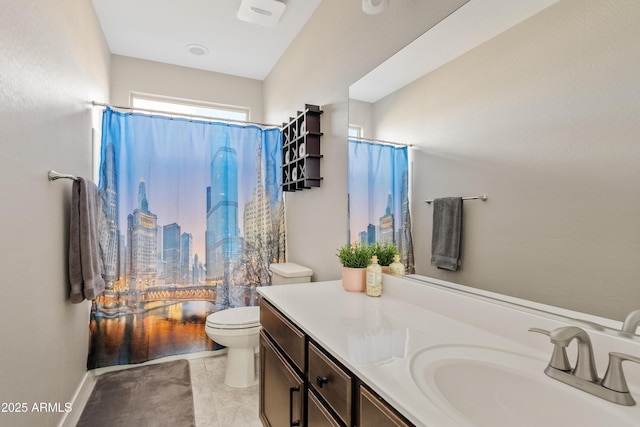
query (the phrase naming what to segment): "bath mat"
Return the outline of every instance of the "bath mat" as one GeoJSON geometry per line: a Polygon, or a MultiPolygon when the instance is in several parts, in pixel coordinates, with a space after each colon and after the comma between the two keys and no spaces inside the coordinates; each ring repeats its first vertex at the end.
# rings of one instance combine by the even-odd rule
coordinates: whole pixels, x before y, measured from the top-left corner
{"type": "Polygon", "coordinates": [[[91,395],[76,427],[128,426],[145,427],[169,426],[174,427],[195,427],[195,421],[189,363],[186,359],[149,365],[107,373],[99,376],[91,395]]]}

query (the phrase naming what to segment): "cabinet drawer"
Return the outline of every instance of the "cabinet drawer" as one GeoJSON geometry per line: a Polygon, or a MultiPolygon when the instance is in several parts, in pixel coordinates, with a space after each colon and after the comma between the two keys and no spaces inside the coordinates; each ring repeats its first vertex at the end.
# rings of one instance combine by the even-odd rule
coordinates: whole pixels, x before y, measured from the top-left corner
{"type": "Polygon", "coordinates": [[[353,379],[351,375],[335,363],[317,347],[313,343],[309,343],[308,378],[308,382],[336,413],[346,425],[352,426],[352,401],[353,379]]]}
{"type": "Polygon", "coordinates": [[[362,385],[360,385],[358,394],[359,404],[358,418],[360,427],[410,427],[414,425],[395,412],[393,408],[362,385]]]}
{"type": "Polygon", "coordinates": [[[295,326],[266,301],[263,298],[260,303],[260,322],[263,328],[284,352],[293,362],[300,371],[304,373],[305,349],[305,335],[295,326]]]}
{"type": "Polygon", "coordinates": [[[312,392],[308,391],[308,405],[307,412],[308,420],[307,427],[341,427],[341,426],[312,392]]]}

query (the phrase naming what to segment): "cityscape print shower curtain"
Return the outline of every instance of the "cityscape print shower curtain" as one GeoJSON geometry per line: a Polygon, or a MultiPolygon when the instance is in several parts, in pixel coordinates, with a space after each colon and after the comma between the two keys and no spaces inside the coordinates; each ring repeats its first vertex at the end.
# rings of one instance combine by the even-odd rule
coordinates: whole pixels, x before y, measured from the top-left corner
{"type": "Polygon", "coordinates": [[[239,125],[114,111],[108,107],[103,114],[103,119],[99,191],[102,207],[99,222],[100,245],[106,289],[92,304],[90,327],[91,334],[88,369],[112,365],[138,363],[161,357],[221,348],[205,334],[206,316],[212,312],[238,306],[257,305],[256,286],[270,286],[269,263],[285,261],[284,210],[279,170],[281,163],[281,130],[276,128],[265,129],[252,125],[239,125]]]}
{"type": "Polygon", "coordinates": [[[407,273],[414,273],[414,259],[411,229],[409,194],[409,163],[407,146],[395,146],[366,141],[350,139],[348,155],[348,242],[362,244],[385,243],[394,244],[407,273]]]}

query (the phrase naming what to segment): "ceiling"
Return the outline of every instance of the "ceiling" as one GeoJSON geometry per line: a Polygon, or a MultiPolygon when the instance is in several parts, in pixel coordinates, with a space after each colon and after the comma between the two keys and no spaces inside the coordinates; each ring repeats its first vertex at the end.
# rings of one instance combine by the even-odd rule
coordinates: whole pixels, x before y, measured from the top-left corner
{"type": "Polygon", "coordinates": [[[286,0],[286,8],[278,24],[273,28],[242,21],[236,17],[242,0],[91,0],[112,54],[120,55],[261,80],[265,79],[273,67],[318,6],[321,0],[286,0]],[[195,56],[189,50],[190,45],[196,45],[194,51],[207,53],[195,56]]]}
{"type": "MultiPolygon", "coordinates": [[[[265,79],[273,67],[315,11],[321,0],[279,0],[286,3],[286,8],[277,25],[272,28],[243,21],[236,17],[242,0],[91,0],[112,54],[120,55],[261,80],[265,79]],[[194,45],[207,51],[204,55],[194,55],[188,49],[194,45]]],[[[495,36],[552,4],[558,0],[471,0],[458,10],[355,84],[350,89],[350,98],[374,102],[389,94],[495,36]]],[[[271,0],[253,0],[267,3],[271,0]]]]}
{"type": "Polygon", "coordinates": [[[349,98],[372,103],[377,101],[487,41],[557,2],[559,0],[471,0],[457,10],[350,87],[349,98]]]}

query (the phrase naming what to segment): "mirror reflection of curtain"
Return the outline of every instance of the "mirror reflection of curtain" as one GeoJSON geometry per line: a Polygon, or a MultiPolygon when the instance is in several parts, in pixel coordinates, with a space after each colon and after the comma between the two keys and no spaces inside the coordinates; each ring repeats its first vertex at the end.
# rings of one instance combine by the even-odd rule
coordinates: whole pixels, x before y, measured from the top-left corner
{"type": "Polygon", "coordinates": [[[255,287],[270,285],[269,263],[285,261],[284,209],[279,170],[281,162],[281,130],[276,128],[263,129],[254,125],[242,125],[116,112],[107,107],[103,115],[103,128],[99,190],[102,204],[99,231],[106,289],[104,295],[93,301],[91,315],[91,338],[88,365],[90,369],[110,365],[138,363],[166,356],[220,348],[205,335],[205,317],[213,311],[259,303],[255,287]]]}
{"type": "Polygon", "coordinates": [[[348,155],[348,182],[349,202],[348,206],[349,224],[349,243],[358,242],[362,244],[371,244],[375,242],[395,244],[407,273],[414,273],[414,261],[409,204],[409,177],[408,146],[395,146],[366,141],[350,139],[348,155]]]}

